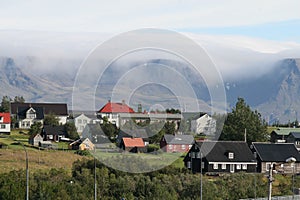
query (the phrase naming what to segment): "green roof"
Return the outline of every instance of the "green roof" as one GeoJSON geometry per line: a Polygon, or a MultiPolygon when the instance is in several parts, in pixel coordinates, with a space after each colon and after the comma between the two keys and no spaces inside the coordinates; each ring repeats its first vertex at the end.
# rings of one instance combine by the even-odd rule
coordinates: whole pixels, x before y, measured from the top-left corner
{"type": "Polygon", "coordinates": [[[292,132],[300,132],[300,128],[279,128],[272,131],[274,132],[278,135],[288,135],[292,132]]]}

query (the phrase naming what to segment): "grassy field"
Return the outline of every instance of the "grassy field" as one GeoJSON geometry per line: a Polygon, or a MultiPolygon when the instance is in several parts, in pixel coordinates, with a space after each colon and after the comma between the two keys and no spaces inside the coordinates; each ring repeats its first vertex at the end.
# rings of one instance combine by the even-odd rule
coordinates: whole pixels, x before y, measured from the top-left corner
{"type": "MultiPolygon", "coordinates": [[[[71,172],[73,162],[79,159],[91,159],[94,157],[81,156],[74,153],[74,151],[66,150],[43,150],[32,148],[28,146],[28,140],[29,136],[26,131],[22,130],[13,130],[9,136],[0,136],[0,143],[4,146],[0,151],[0,173],[4,173],[13,170],[25,169],[26,159],[25,152],[23,147],[20,143],[26,145],[26,149],[28,153],[29,166],[29,170],[33,172],[39,170],[49,170],[52,168],[62,168],[70,172],[71,172]]],[[[160,166],[165,166],[172,165],[178,168],[183,168],[184,166],[183,161],[184,155],[177,153],[164,153],[155,155],[153,154],[146,154],[142,153],[138,154],[128,153],[114,153],[96,152],[96,157],[101,161],[109,161],[112,167],[119,163],[119,158],[129,162],[133,159],[139,163],[143,164],[147,167],[151,167],[156,168],[160,166]]],[[[68,149],[68,144],[60,142],[61,143],[57,143],[59,149],[68,149]]],[[[127,163],[128,165],[133,164],[131,163],[127,163]]],[[[128,166],[124,165],[125,169],[128,166]]]]}
{"type": "MultiPolygon", "coordinates": [[[[17,142],[20,142],[25,145],[28,145],[28,141],[29,135],[25,131],[21,130],[13,130],[9,136],[1,136],[0,141],[3,145],[3,149],[0,149],[0,173],[4,173],[13,170],[25,169],[26,159],[25,152],[23,146],[17,142]]],[[[85,158],[74,153],[74,151],[42,150],[37,149],[28,147],[25,147],[28,153],[29,169],[30,171],[43,170],[48,170],[52,168],[62,168],[67,170],[71,172],[73,162],[79,159],[85,158]]],[[[68,147],[66,143],[58,143],[58,148],[67,149],[68,147]]]]}

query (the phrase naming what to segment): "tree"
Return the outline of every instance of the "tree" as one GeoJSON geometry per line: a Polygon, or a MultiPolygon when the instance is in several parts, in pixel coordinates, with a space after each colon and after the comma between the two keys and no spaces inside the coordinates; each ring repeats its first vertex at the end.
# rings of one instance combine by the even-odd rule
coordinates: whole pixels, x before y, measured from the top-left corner
{"type": "Polygon", "coordinates": [[[50,115],[45,116],[44,121],[44,125],[51,125],[55,126],[59,125],[59,120],[57,116],[52,113],[48,114],[50,115]]]}
{"type": "Polygon", "coordinates": [[[228,114],[227,118],[224,124],[223,130],[220,137],[221,140],[227,140],[240,141],[244,140],[245,131],[246,133],[246,137],[249,144],[256,141],[267,141],[268,139],[267,126],[265,121],[261,119],[261,114],[256,111],[252,111],[250,107],[246,103],[243,98],[238,98],[236,105],[232,110],[232,112],[228,114]]]}
{"type": "Polygon", "coordinates": [[[31,126],[29,130],[29,134],[33,134],[40,133],[42,129],[42,123],[40,122],[34,122],[31,126]]]}
{"type": "Polygon", "coordinates": [[[117,129],[116,125],[113,124],[109,122],[107,118],[105,116],[103,119],[103,124],[101,124],[101,128],[105,135],[112,140],[114,140],[116,137],[118,133],[118,129],[117,129]]]}
{"type": "Polygon", "coordinates": [[[14,98],[14,102],[17,103],[25,103],[25,100],[23,96],[15,96],[14,98]]]}
{"type": "Polygon", "coordinates": [[[79,137],[75,124],[71,122],[67,122],[64,126],[65,126],[65,129],[67,133],[67,137],[71,139],[74,139],[75,140],[79,138],[79,137]]]}
{"type": "Polygon", "coordinates": [[[0,112],[9,112],[10,110],[10,102],[13,100],[8,96],[3,96],[2,99],[0,110],[0,112]]]}

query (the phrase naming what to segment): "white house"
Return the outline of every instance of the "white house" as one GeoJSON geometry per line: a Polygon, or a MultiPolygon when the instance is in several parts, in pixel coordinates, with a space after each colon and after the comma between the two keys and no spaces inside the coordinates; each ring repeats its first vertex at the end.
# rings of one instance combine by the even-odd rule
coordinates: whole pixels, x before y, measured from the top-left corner
{"type": "Polygon", "coordinates": [[[0,133],[10,134],[11,127],[10,126],[11,121],[10,118],[10,113],[0,113],[0,133]]]}
{"type": "Polygon", "coordinates": [[[120,118],[119,114],[122,113],[134,113],[134,110],[126,104],[125,103],[123,100],[122,103],[113,103],[109,101],[97,112],[97,114],[98,118],[102,120],[105,118],[111,123],[116,125],[116,127],[120,127],[119,121],[120,123],[120,118]]]}
{"type": "Polygon", "coordinates": [[[100,122],[100,119],[97,119],[96,116],[86,115],[82,113],[83,114],[80,114],[76,116],[75,115],[73,119],[76,129],[77,127],[77,131],[80,135],[82,133],[87,124],[95,124],[100,122]]]}
{"type": "Polygon", "coordinates": [[[216,120],[210,116],[206,113],[199,113],[201,114],[195,117],[191,120],[191,131],[197,134],[201,134],[210,135],[214,134],[216,131],[216,120]]]}
{"type": "Polygon", "coordinates": [[[67,121],[68,115],[67,104],[61,103],[11,103],[11,115],[17,119],[19,129],[20,128],[29,129],[31,125],[35,122],[39,122],[43,123],[44,117],[51,114],[56,115],[59,121],[59,124],[65,124],[67,121]]]}

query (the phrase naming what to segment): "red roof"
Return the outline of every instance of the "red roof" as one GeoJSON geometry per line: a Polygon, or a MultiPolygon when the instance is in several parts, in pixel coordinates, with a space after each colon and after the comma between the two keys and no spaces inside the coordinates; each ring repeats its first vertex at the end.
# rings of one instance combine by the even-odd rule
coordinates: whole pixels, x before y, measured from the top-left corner
{"type": "Polygon", "coordinates": [[[99,110],[99,113],[134,113],[134,110],[124,103],[113,103],[109,102],[99,110]]]}
{"type": "Polygon", "coordinates": [[[144,142],[142,138],[128,138],[124,137],[123,140],[125,147],[145,147],[145,146],[144,142]]]}
{"type": "Polygon", "coordinates": [[[10,113],[0,113],[0,122],[3,123],[10,123],[11,121],[10,117],[10,113]]]}

